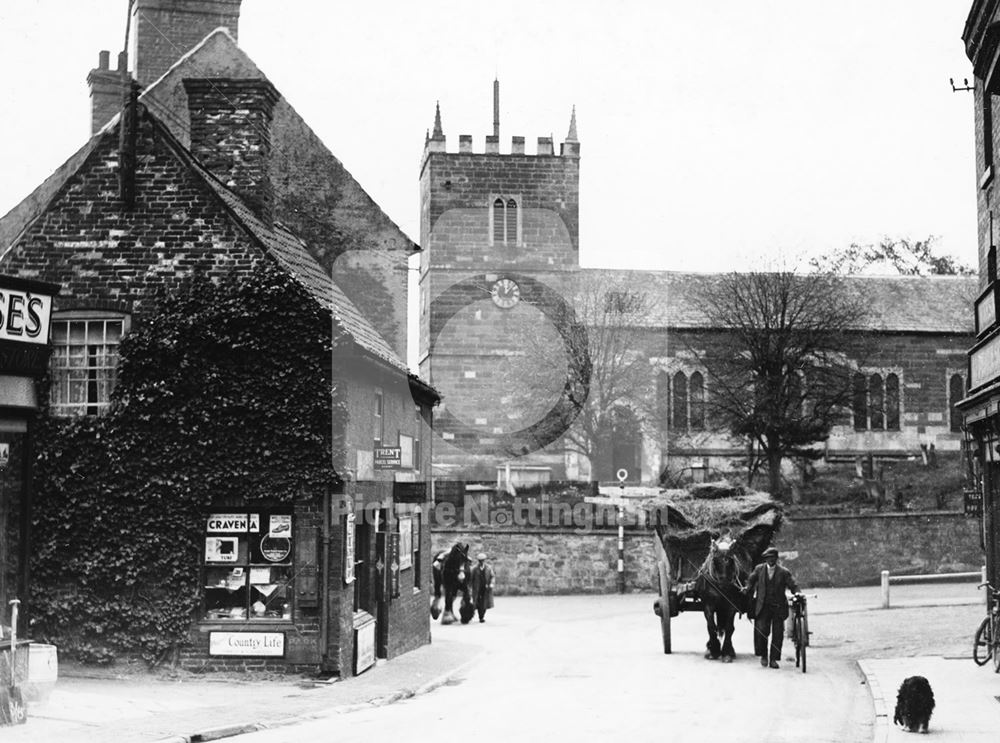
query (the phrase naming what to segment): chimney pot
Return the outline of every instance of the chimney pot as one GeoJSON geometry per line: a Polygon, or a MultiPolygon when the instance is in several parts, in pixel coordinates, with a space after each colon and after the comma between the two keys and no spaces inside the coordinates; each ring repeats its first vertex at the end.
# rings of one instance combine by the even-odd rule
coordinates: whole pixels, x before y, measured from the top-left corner
{"type": "Polygon", "coordinates": [[[106,50],[101,50],[99,53],[99,61],[98,70],[108,70],[109,68],[110,52],[106,50]]]}

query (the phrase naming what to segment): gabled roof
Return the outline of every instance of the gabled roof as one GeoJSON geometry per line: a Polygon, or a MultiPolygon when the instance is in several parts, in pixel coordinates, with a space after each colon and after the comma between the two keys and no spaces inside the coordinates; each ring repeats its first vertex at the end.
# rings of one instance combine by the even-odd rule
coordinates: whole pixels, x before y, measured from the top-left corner
{"type": "MultiPolygon", "coordinates": [[[[293,228],[303,238],[322,265],[328,268],[343,249],[402,251],[408,254],[420,249],[385,213],[282,96],[275,105],[271,127],[272,138],[271,179],[276,195],[276,214],[279,220],[293,228]],[[306,204],[315,204],[314,209],[302,208],[306,204]]],[[[187,98],[182,82],[184,78],[229,77],[267,79],[265,75],[224,28],[218,28],[184,55],[165,73],[141,94],[140,99],[185,147],[190,147],[190,125],[187,98]]]]}
{"type": "MultiPolygon", "coordinates": [[[[329,309],[361,350],[417,380],[387,342],[333,281],[329,274],[309,251],[304,241],[282,224],[269,225],[260,220],[240,198],[217,180],[172,134],[161,119],[147,109],[147,113],[180,159],[221,201],[236,221],[261,247],[310,292],[320,305],[329,309]]],[[[5,252],[32,223],[44,214],[49,205],[67,182],[83,165],[103,137],[117,129],[120,117],[116,117],[67,160],[28,197],[0,220],[0,235],[5,237],[1,248],[5,252]]]]}
{"type": "MultiPolygon", "coordinates": [[[[843,277],[845,287],[861,296],[871,307],[871,324],[866,329],[888,332],[959,334],[974,334],[973,303],[978,293],[978,281],[975,277],[957,276],[935,276],[931,277],[850,275],[843,277]]],[[[708,285],[722,281],[726,273],[707,273],[605,269],[582,269],[585,278],[588,274],[610,286],[620,285],[641,293],[647,293],[652,299],[651,310],[641,325],[651,328],[708,329],[710,324],[696,302],[697,293],[708,285]]]]}

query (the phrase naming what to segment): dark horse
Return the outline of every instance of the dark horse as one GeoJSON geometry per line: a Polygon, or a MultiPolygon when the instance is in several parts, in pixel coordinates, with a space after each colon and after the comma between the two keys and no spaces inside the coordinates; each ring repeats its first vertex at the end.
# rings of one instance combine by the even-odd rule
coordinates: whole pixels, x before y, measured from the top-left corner
{"type": "Polygon", "coordinates": [[[741,544],[726,534],[716,539],[712,539],[708,556],[696,575],[694,590],[703,603],[709,637],[705,657],[712,659],[722,658],[723,662],[730,662],[736,657],[732,642],[736,615],[747,612],[749,602],[742,591],[753,565],[752,558],[741,544]]]}
{"type": "Polygon", "coordinates": [[[456,620],[452,608],[455,597],[461,592],[460,618],[462,624],[467,624],[473,616],[475,609],[471,601],[469,581],[472,565],[468,556],[469,544],[456,543],[449,550],[436,554],[432,566],[434,589],[434,596],[430,609],[432,618],[436,619],[442,614],[442,585],[444,590],[442,624],[451,624],[456,620]]]}

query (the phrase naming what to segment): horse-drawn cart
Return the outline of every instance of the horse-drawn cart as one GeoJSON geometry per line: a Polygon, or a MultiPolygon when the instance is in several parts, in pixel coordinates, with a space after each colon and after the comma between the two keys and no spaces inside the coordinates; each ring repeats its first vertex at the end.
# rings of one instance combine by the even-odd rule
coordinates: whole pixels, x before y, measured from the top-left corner
{"type": "Polygon", "coordinates": [[[782,520],[781,506],[768,495],[723,482],[695,486],[687,490],[668,490],[646,503],[647,515],[654,532],[654,546],[659,586],[659,597],[654,603],[654,613],[660,618],[664,653],[672,653],[671,620],[683,612],[696,611],[705,614],[710,623],[710,636],[714,626],[705,609],[720,601],[733,605],[732,597],[738,592],[741,581],[759,560],[761,554],[769,545],[782,520]],[[724,543],[727,564],[718,575],[712,569],[712,560],[720,555],[717,546],[724,543]]]}

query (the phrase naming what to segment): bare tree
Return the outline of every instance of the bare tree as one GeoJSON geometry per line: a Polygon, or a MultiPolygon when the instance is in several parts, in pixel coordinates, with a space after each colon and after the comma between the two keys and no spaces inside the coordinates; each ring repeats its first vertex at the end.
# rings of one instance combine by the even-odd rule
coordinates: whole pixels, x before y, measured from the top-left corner
{"type": "Polygon", "coordinates": [[[911,276],[946,275],[974,275],[976,270],[954,257],[937,253],[935,249],[936,236],[931,235],[923,240],[884,237],[877,245],[853,243],[849,246],[811,260],[810,264],[814,269],[824,273],[855,274],[873,271],[911,276]]]}
{"type": "Polygon", "coordinates": [[[563,451],[575,452],[589,461],[592,479],[611,480],[615,468],[623,466],[633,474],[638,474],[638,461],[628,463],[616,458],[615,446],[621,447],[630,430],[639,433],[655,415],[649,362],[642,350],[645,319],[654,309],[656,298],[615,273],[582,272],[577,274],[572,302],[576,321],[586,328],[586,346],[573,347],[559,341],[541,328],[523,338],[522,353],[510,359],[503,374],[509,380],[505,386],[512,391],[512,407],[519,410],[544,409],[563,387],[558,370],[567,366],[566,354],[577,355],[580,359],[569,359],[569,365],[580,364],[585,355],[589,371],[589,384],[574,395],[575,423],[564,433],[558,446],[563,451]]]}
{"type": "Polygon", "coordinates": [[[710,386],[709,410],[714,422],[749,443],[748,482],[766,463],[772,496],[780,493],[782,460],[787,457],[814,459],[821,455],[814,445],[826,439],[832,426],[843,418],[852,398],[852,370],[866,350],[861,337],[868,317],[865,301],[835,275],[817,273],[801,275],[788,271],[723,274],[699,287],[694,298],[699,309],[704,313],[707,327],[724,335],[703,358],[710,386]]]}

